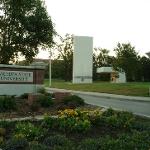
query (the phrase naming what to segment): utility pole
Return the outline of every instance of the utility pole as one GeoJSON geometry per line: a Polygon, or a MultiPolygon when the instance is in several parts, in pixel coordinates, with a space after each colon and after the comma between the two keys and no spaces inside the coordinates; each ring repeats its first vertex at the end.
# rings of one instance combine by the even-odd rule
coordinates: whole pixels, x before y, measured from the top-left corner
{"type": "MultiPolygon", "coordinates": [[[[149,52],[147,53],[146,53],[149,57],[150,59],[150,52],[149,52]]],[[[149,88],[149,97],[150,95],[150,86],[149,88]]]]}
{"type": "Polygon", "coordinates": [[[52,53],[50,49],[50,54],[49,58],[50,56],[49,63],[49,88],[51,85],[51,61],[52,53]]]}

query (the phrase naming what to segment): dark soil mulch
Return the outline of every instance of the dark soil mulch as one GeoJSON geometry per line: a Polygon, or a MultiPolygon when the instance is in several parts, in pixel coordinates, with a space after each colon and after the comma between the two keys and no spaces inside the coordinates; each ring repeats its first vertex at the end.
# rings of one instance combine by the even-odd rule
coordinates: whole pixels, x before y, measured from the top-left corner
{"type": "MultiPolygon", "coordinates": [[[[51,106],[47,108],[39,107],[35,110],[33,111],[30,105],[28,104],[26,99],[18,99],[18,97],[16,101],[17,105],[16,110],[7,112],[0,113],[0,119],[4,119],[9,118],[9,119],[13,118],[17,118],[33,116],[44,115],[44,114],[57,115],[58,111],[61,110],[67,109],[70,108],[77,108],[73,106],[69,106],[62,104],[64,103],[58,102],[60,103],[54,101],[54,104],[51,106]]],[[[99,108],[100,110],[100,107],[87,104],[83,105],[85,106],[77,107],[83,109],[89,109],[87,110],[92,109],[99,108]]]]}

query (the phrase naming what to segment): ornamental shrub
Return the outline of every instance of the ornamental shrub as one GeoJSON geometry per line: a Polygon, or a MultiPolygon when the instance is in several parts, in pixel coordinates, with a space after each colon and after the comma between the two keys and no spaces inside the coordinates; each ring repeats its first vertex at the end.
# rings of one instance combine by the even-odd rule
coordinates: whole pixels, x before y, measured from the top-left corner
{"type": "Polygon", "coordinates": [[[116,111],[111,108],[107,109],[107,110],[103,112],[103,116],[105,117],[109,117],[115,115],[116,113],[116,111]]]}
{"type": "Polygon", "coordinates": [[[68,131],[73,132],[85,132],[90,129],[91,125],[91,123],[88,116],[86,112],[84,112],[77,110],[71,109],[67,109],[63,111],[59,111],[58,120],[58,125],[60,129],[65,131],[68,132],[68,131]]]}
{"type": "Polygon", "coordinates": [[[0,128],[6,128],[4,129],[9,128],[10,128],[14,127],[15,123],[16,122],[10,122],[5,120],[1,120],[3,121],[0,121],[0,128]]]}
{"type": "Polygon", "coordinates": [[[74,95],[69,96],[66,97],[61,101],[66,105],[71,107],[75,107],[74,108],[79,106],[83,106],[85,104],[83,99],[78,96],[74,95]]]}
{"type": "Polygon", "coordinates": [[[19,98],[24,99],[28,99],[28,93],[25,93],[19,96],[21,97],[19,98]]]}
{"type": "Polygon", "coordinates": [[[40,95],[38,99],[38,101],[42,107],[50,107],[53,103],[52,98],[50,96],[40,95]]]}
{"type": "Polygon", "coordinates": [[[14,110],[16,109],[16,102],[14,96],[0,96],[0,112],[4,112],[14,110]]]}
{"type": "Polygon", "coordinates": [[[17,137],[21,137],[19,136],[23,137],[27,138],[26,139],[30,141],[34,140],[38,140],[39,138],[43,137],[44,133],[45,132],[41,129],[43,128],[37,127],[31,123],[27,122],[25,123],[17,123],[16,125],[15,132],[14,136],[17,137]]]}
{"type": "Polygon", "coordinates": [[[124,150],[148,150],[150,146],[150,134],[149,134],[146,132],[134,132],[130,134],[123,134],[119,136],[119,137],[115,139],[109,136],[108,136],[104,138],[99,139],[100,143],[100,149],[103,150],[109,150],[107,149],[116,150],[121,150],[119,149],[124,150]]]}
{"type": "Polygon", "coordinates": [[[2,149],[5,150],[27,150],[29,145],[27,140],[24,138],[13,138],[9,140],[5,143],[5,144],[2,149]]]}
{"type": "Polygon", "coordinates": [[[0,136],[5,136],[6,133],[6,129],[4,128],[0,128],[0,136]]]}
{"type": "Polygon", "coordinates": [[[35,112],[39,110],[41,106],[39,103],[40,102],[34,101],[33,102],[30,106],[31,111],[35,112]]]}
{"type": "Polygon", "coordinates": [[[97,126],[95,125],[100,125],[102,113],[103,112],[98,109],[94,109],[96,110],[91,110],[87,111],[87,116],[88,114],[89,119],[91,122],[91,124],[97,126]]]}
{"type": "Polygon", "coordinates": [[[38,91],[38,93],[45,94],[46,93],[46,89],[43,87],[44,88],[39,88],[38,91]]]}
{"type": "Polygon", "coordinates": [[[57,146],[62,147],[66,147],[64,146],[71,147],[72,146],[72,142],[65,137],[66,136],[60,135],[54,135],[52,136],[51,136],[45,139],[43,143],[47,146],[48,146],[55,149],[55,147],[59,147],[57,146]]]}
{"type": "Polygon", "coordinates": [[[4,140],[3,136],[0,136],[0,147],[4,144],[4,140]]]}
{"type": "Polygon", "coordinates": [[[89,119],[92,120],[93,125],[103,125],[114,128],[119,128],[126,129],[130,130],[132,128],[135,118],[133,114],[129,112],[123,111],[114,111],[113,109],[109,109],[107,110],[99,115],[99,116],[96,117],[95,120],[89,119]]]}
{"type": "Polygon", "coordinates": [[[45,116],[44,114],[44,119],[42,123],[42,127],[49,128],[49,129],[53,128],[57,128],[58,126],[58,119],[56,118],[52,118],[54,117],[49,116],[46,114],[45,116]]]}
{"type": "Polygon", "coordinates": [[[29,148],[29,150],[50,150],[50,148],[42,144],[37,143],[33,142],[31,142],[29,148]]]}
{"type": "Polygon", "coordinates": [[[96,139],[87,139],[83,140],[77,148],[77,150],[99,150],[100,145],[98,140],[96,139]]]}

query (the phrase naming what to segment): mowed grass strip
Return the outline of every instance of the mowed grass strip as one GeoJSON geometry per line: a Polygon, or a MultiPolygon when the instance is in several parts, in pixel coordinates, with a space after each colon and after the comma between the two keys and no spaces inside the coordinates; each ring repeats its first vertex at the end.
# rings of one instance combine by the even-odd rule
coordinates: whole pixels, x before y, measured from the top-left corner
{"type": "MultiPolygon", "coordinates": [[[[55,88],[66,89],[70,90],[83,91],[93,92],[106,93],[122,95],[137,96],[143,96],[148,97],[149,95],[149,91],[150,83],[138,82],[124,83],[120,84],[118,83],[100,82],[95,82],[91,84],[73,84],[70,82],[66,82],[62,80],[52,80],[52,86],[50,87],[55,88]]],[[[45,86],[49,87],[48,86],[49,81],[47,80],[45,80],[45,86]]]]}

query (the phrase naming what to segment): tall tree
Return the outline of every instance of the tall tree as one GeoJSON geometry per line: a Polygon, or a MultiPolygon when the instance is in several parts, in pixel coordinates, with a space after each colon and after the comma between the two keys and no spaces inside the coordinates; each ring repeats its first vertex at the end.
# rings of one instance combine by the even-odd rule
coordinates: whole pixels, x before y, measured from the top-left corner
{"type": "Polygon", "coordinates": [[[141,75],[142,79],[142,81],[150,81],[150,58],[144,57],[144,56],[140,58],[140,64],[141,68],[140,69],[140,73],[139,74],[141,75]]]}
{"type": "Polygon", "coordinates": [[[55,48],[59,52],[58,59],[62,60],[61,62],[63,65],[62,64],[63,68],[63,79],[64,77],[65,81],[69,81],[72,80],[72,76],[73,62],[73,35],[67,34],[66,34],[64,38],[60,37],[59,40],[60,40],[59,43],[56,43],[55,48]]]}
{"type": "Polygon", "coordinates": [[[27,60],[32,61],[32,58],[37,54],[39,50],[38,48],[41,47],[46,48],[50,48],[53,43],[53,36],[55,33],[51,19],[48,15],[43,3],[41,0],[0,0],[0,63],[8,64],[10,60],[11,60],[18,56],[19,53],[24,56],[27,60]]]}
{"type": "Polygon", "coordinates": [[[101,48],[94,48],[94,55],[96,60],[97,66],[97,67],[101,67],[110,66],[109,61],[108,61],[110,56],[109,55],[109,50],[101,48]]]}
{"type": "Polygon", "coordinates": [[[112,65],[114,58],[115,57],[109,56],[109,50],[102,48],[94,48],[93,55],[93,79],[96,80],[98,78],[97,73],[97,68],[102,67],[108,67],[112,66],[112,65]]]}
{"type": "Polygon", "coordinates": [[[135,47],[132,47],[130,43],[124,44],[120,44],[119,42],[117,46],[114,50],[116,53],[116,58],[113,65],[116,70],[120,70],[121,72],[121,70],[125,71],[127,78],[128,81],[135,81],[136,73],[139,67],[139,61],[138,54],[135,50],[135,47]]]}

